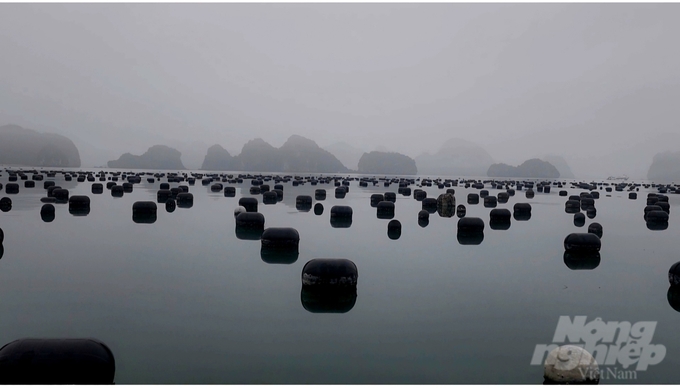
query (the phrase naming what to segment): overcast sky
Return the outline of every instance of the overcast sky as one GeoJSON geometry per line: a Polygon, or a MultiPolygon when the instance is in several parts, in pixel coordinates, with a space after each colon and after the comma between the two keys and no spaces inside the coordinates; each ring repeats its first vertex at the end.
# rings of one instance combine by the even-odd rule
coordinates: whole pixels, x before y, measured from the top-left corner
{"type": "Polygon", "coordinates": [[[198,149],[217,143],[235,152],[249,139],[260,137],[278,147],[293,133],[308,137],[322,146],[341,140],[369,151],[379,146],[415,157],[423,151],[435,152],[443,140],[456,137],[482,144],[498,162],[519,163],[525,158],[547,153],[563,154],[574,165],[599,162],[593,154],[614,155],[650,142],[663,149],[678,149],[680,98],[680,4],[66,4],[0,4],[0,125],[11,123],[45,132],[57,132],[76,138],[76,143],[108,150],[117,156],[126,151],[141,153],[154,144],[191,144],[198,149]]]}

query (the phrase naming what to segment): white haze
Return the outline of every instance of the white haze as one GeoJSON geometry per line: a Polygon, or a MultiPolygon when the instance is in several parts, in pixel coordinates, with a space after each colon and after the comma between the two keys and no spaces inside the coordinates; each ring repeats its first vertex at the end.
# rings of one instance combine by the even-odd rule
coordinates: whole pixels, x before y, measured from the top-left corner
{"type": "Polygon", "coordinates": [[[44,132],[55,132],[71,137],[79,148],[85,164],[103,164],[125,152],[141,153],[156,143],[179,148],[188,167],[197,168],[208,146],[217,143],[236,154],[245,142],[258,136],[278,147],[293,133],[312,138],[322,147],[342,141],[363,150],[388,149],[415,157],[423,152],[435,152],[446,139],[459,138],[480,144],[499,162],[517,164],[530,157],[555,154],[564,156],[577,176],[588,177],[627,173],[632,177],[644,177],[655,152],[680,149],[678,103],[680,99],[679,4],[0,4],[0,125],[12,123],[44,132]]]}

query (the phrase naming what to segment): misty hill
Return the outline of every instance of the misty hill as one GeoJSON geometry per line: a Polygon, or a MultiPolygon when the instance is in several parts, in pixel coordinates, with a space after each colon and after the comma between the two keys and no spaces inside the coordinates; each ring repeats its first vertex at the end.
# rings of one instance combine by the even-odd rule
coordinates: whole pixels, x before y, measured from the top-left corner
{"type": "Polygon", "coordinates": [[[422,174],[445,175],[480,176],[486,175],[488,169],[494,162],[490,154],[480,146],[474,143],[457,138],[453,138],[445,142],[435,154],[424,153],[415,158],[418,167],[418,171],[422,174]]]}
{"type": "Polygon", "coordinates": [[[296,135],[292,135],[279,149],[284,159],[283,165],[284,171],[295,172],[316,172],[325,173],[348,172],[349,170],[331,153],[321,148],[312,140],[296,135]]]}
{"type": "Polygon", "coordinates": [[[560,178],[560,173],[557,168],[548,162],[537,159],[530,159],[516,167],[501,163],[491,165],[487,172],[487,176],[492,177],[512,177],[535,178],[560,178]]]}
{"type": "Polygon", "coordinates": [[[358,163],[364,151],[360,149],[350,145],[344,142],[338,142],[325,147],[323,148],[328,151],[334,155],[342,164],[350,169],[357,170],[358,168],[358,163]]]}
{"type": "Polygon", "coordinates": [[[387,152],[373,151],[369,153],[364,153],[358,163],[358,172],[365,174],[385,174],[408,175],[414,175],[418,173],[415,160],[403,154],[392,152],[387,152]]]}
{"type": "Polygon", "coordinates": [[[180,170],[185,169],[181,160],[181,152],[171,147],[160,145],[151,146],[143,155],[139,156],[128,153],[123,154],[118,160],[108,162],[108,168],[135,169],[157,169],[180,170]]]}
{"type": "Polygon", "coordinates": [[[547,155],[539,159],[548,162],[557,168],[560,174],[560,178],[564,178],[571,179],[575,178],[575,176],[567,162],[562,156],[554,155],[547,155]]]}
{"type": "Polygon", "coordinates": [[[211,170],[222,171],[233,170],[233,158],[228,151],[221,146],[216,144],[209,148],[205,157],[203,163],[201,167],[202,170],[211,170]]]}
{"type": "Polygon", "coordinates": [[[653,161],[649,169],[647,176],[647,180],[660,181],[680,181],[680,151],[672,152],[668,151],[666,152],[658,153],[653,157],[653,161]]]}
{"type": "Polygon", "coordinates": [[[81,163],[78,149],[70,139],[61,135],[50,133],[41,133],[15,125],[0,126],[0,164],[23,166],[75,167],[80,167],[81,163]]]}
{"type": "Polygon", "coordinates": [[[245,144],[240,154],[233,158],[232,170],[268,172],[293,172],[344,173],[349,171],[333,154],[321,148],[312,140],[293,134],[280,148],[276,148],[263,140],[259,138],[250,141],[245,144]]]}

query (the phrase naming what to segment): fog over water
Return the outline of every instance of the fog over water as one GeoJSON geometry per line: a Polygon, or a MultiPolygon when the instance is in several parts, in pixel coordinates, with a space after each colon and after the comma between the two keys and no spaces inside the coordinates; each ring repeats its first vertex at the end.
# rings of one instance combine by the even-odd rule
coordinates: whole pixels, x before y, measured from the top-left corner
{"type": "Polygon", "coordinates": [[[626,174],[633,178],[644,178],[655,153],[680,149],[680,129],[677,107],[680,97],[679,4],[0,4],[0,126],[11,123],[43,132],[53,132],[69,136],[79,148],[84,167],[101,165],[125,152],[140,154],[155,143],[179,148],[187,168],[198,168],[208,147],[217,143],[236,155],[247,140],[260,137],[278,148],[292,133],[308,137],[323,147],[342,141],[365,151],[388,149],[415,157],[424,152],[434,153],[445,140],[459,138],[481,145],[497,161],[516,165],[529,158],[551,154],[564,156],[578,178],[626,174]]]}

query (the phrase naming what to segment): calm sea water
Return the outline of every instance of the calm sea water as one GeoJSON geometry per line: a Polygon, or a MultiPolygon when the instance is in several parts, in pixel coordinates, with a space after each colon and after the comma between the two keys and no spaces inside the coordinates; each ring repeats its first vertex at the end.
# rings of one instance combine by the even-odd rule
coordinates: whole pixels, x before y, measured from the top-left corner
{"type": "MultiPolygon", "coordinates": [[[[638,200],[629,200],[626,192],[604,193],[595,202],[597,216],[580,229],[564,211],[565,197],[537,192],[532,200],[521,191],[497,208],[512,208],[515,202],[529,202],[533,208],[531,220],[513,222],[507,231],[489,229],[489,207],[467,204],[467,194],[480,190],[455,187],[457,204],[466,204],[468,216],[482,217],[486,224],[481,245],[460,245],[456,238],[457,217],[443,218],[434,213],[424,229],[416,221],[422,203],[398,193],[394,218],[402,222],[402,236],[394,241],[387,236],[387,220],[379,219],[370,204],[371,193],[397,192],[397,185],[362,188],[354,180],[345,199],[335,199],[333,185],[284,185],[284,201],[275,205],[263,205],[259,195],[249,195],[250,179],[238,184],[236,198],[227,198],[199,182],[189,188],[194,197],[194,207],[167,213],[161,204],[154,224],[137,224],[132,221],[132,203],[143,200],[155,201],[160,182],[135,184],[133,192],[114,199],[106,188],[103,194],[91,194],[91,182],[65,182],[59,173],[54,181],[74,194],[85,194],[92,200],[89,216],[69,215],[67,204],[56,204],[56,219],[48,224],[39,217],[44,184],[36,181],[36,188],[21,188],[19,194],[11,195],[13,210],[0,214],[0,227],[5,231],[4,254],[0,262],[0,346],[23,337],[94,337],[109,345],[116,359],[116,384],[174,383],[389,383],[543,383],[543,367],[530,364],[536,344],[551,344],[559,317],[582,315],[607,321],[657,321],[652,343],[666,346],[664,361],[638,372],[635,380],[602,379],[601,383],[679,383],[676,366],[680,363],[679,313],[668,304],[668,268],[680,259],[677,243],[680,231],[672,213],[668,230],[649,231],[643,219],[647,189],[641,188],[638,200]],[[312,258],[348,258],[357,265],[359,273],[356,302],[347,313],[312,313],[302,303],[301,270],[312,258]],[[299,258],[292,264],[269,264],[260,259],[260,241],[236,239],[233,211],[240,197],[257,197],[268,227],[293,227],[300,232],[299,258]],[[584,232],[593,220],[604,226],[600,264],[593,270],[573,270],[565,265],[563,241],[570,232],[584,232]],[[327,189],[323,215],[295,209],[296,195],[312,195],[317,188],[327,189]],[[329,209],[335,204],[349,205],[355,210],[351,228],[332,228],[329,209]]],[[[668,194],[672,210],[680,203],[680,195],[668,194]]],[[[446,190],[424,186],[430,198],[446,190]]],[[[565,186],[570,195],[584,191],[565,186]]],[[[3,172],[0,182],[7,184],[7,174],[3,172]]],[[[492,196],[501,191],[486,187],[492,196]]]]}

